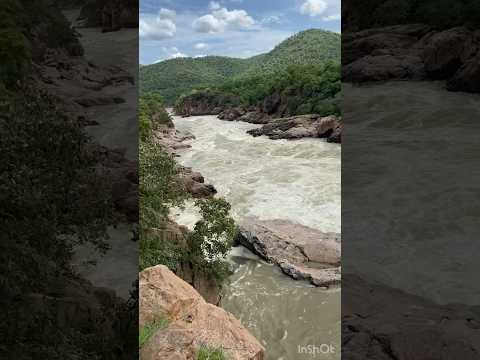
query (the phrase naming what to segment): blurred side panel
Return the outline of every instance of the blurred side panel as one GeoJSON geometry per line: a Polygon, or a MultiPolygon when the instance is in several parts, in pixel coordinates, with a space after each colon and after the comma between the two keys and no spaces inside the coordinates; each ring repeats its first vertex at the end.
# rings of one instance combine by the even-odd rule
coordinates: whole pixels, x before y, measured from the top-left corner
{"type": "Polygon", "coordinates": [[[480,359],[480,354],[480,264],[475,255],[479,253],[480,221],[480,171],[479,167],[480,149],[480,7],[477,1],[344,0],[342,6],[342,61],[344,128],[342,151],[342,271],[342,359],[350,360],[371,359],[480,359]]]}
{"type": "Polygon", "coordinates": [[[138,263],[138,134],[136,117],[137,109],[138,47],[138,1],[120,0],[41,0],[33,2],[24,0],[2,0],[0,7],[0,216],[0,280],[2,309],[0,313],[0,359],[138,359],[138,297],[137,293],[138,263]]]}

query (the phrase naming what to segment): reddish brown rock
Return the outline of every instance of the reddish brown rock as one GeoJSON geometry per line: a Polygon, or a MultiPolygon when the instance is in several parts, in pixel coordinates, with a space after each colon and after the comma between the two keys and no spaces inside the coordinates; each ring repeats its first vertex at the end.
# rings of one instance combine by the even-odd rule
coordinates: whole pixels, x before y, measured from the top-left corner
{"type": "Polygon", "coordinates": [[[140,274],[139,292],[140,296],[140,327],[159,317],[169,318],[169,324],[166,328],[158,330],[144,345],[139,353],[142,360],[187,359],[192,359],[198,348],[203,345],[222,349],[231,360],[264,360],[264,348],[242,325],[233,315],[214,305],[207,303],[195,289],[172,273],[169,269],[161,264],[144,270],[140,274]]]}

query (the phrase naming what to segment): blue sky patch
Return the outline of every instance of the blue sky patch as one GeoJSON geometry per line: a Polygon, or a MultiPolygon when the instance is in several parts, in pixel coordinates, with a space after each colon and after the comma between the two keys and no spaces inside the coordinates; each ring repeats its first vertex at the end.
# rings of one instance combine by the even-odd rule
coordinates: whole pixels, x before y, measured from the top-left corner
{"type": "Polygon", "coordinates": [[[297,32],[312,28],[319,28],[339,32],[341,27],[340,12],[340,0],[278,0],[274,1],[240,0],[207,1],[201,0],[140,0],[140,64],[149,64],[175,57],[199,57],[209,55],[215,55],[245,58],[269,51],[280,42],[297,32]]]}

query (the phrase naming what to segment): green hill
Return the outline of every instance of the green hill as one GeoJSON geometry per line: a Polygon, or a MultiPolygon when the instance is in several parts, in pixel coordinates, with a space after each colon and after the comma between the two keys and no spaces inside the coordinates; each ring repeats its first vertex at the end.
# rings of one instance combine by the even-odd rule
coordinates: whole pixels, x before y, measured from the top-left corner
{"type": "Polygon", "coordinates": [[[333,60],[340,61],[341,38],[340,34],[317,29],[311,29],[296,34],[277,45],[273,50],[266,54],[259,55],[248,59],[251,64],[245,74],[248,75],[256,75],[275,72],[275,71],[282,70],[291,65],[315,65],[323,62],[327,60],[333,60]]]}
{"type": "Polygon", "coordinates": [[[200,58],[178,58],[164,61],[154,64],[140,67],[140,88],[142,93],[155,91],[161,94],[167,105],[173,104],[180,95],[188,93],[192,90],[217,85],[229,80],[246,76],[263,75],[281,70],[291,65],[301,65],[320,64],[327,60],[340,61],[340,34],[317,29],[311,29],[294,35],[281,43],[268,53],[245,59],[211,56],[200,58]]]}
{"type": "Polygon", "coordinates": [[[156,64],[140,67],[140,84],[141,92],[145,93],[153,91],[160,93],[166,104],[170,104],[174,103],[177,97],[195,88],[207,86],[222,82],[246,70],[249,64],[246,60],[231,58],[212,56],[199,58],[179,58],[168,60],[156,64]]]}

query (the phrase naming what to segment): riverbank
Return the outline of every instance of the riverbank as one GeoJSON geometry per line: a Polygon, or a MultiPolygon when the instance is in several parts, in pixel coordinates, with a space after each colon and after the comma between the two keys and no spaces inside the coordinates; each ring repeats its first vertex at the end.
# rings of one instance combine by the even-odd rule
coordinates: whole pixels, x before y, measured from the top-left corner
{"type": "MultiPolygon", "coordinates": [[[[75,270],[95,285],[112,289],[124,299],[128,299],[136,278],[138,267],[138,244],[134,240],[138,218],[138,141],[136,113],[137,109],[137,93],[136,88],[138,61],[136,53],[138,29],[126,29],[106,34],[102,33],[100,28],[83,27],[76,29],[80,43],[84,50],[84,56],[68,56],[60,50],[54,50],[46,55],[45,64],[40,71],[38,80],[46,90],[58,99],[61,107],[71,119],[79,123],[93,140],[91,147],[95,155],[100,161],[102,170],[108,177],[111,184],[110,191],[118,219],[118,224],[109,228],[108,251],[103,255],[91,246],[81,246],[76,248],[73,260],[75,270]]],[[[73,24],[80,13],[79,8],[63,12],[67,19],[73,24]]]]}
{"type": "Polygon", "coordinates": [[[216,116],[223,121],[239,121],[253,124],[262,125],[258,128],[252,129],[247,132],[253,136],[267,136],[272,140],[287,139],[292,140],[306,138],[324,138],[327,142],[340,143],[343,129],[342,117],[334,115],[324,116],[317,114],[294,115],[287,111],[288,97],[275,93],[267,97],[257,106],[232,106],[223,103],[217,98],[224,99],[220,95],[198,92],[181,98],[175,107],[176,114],[184,117],[195,116],[216,116]]]}

